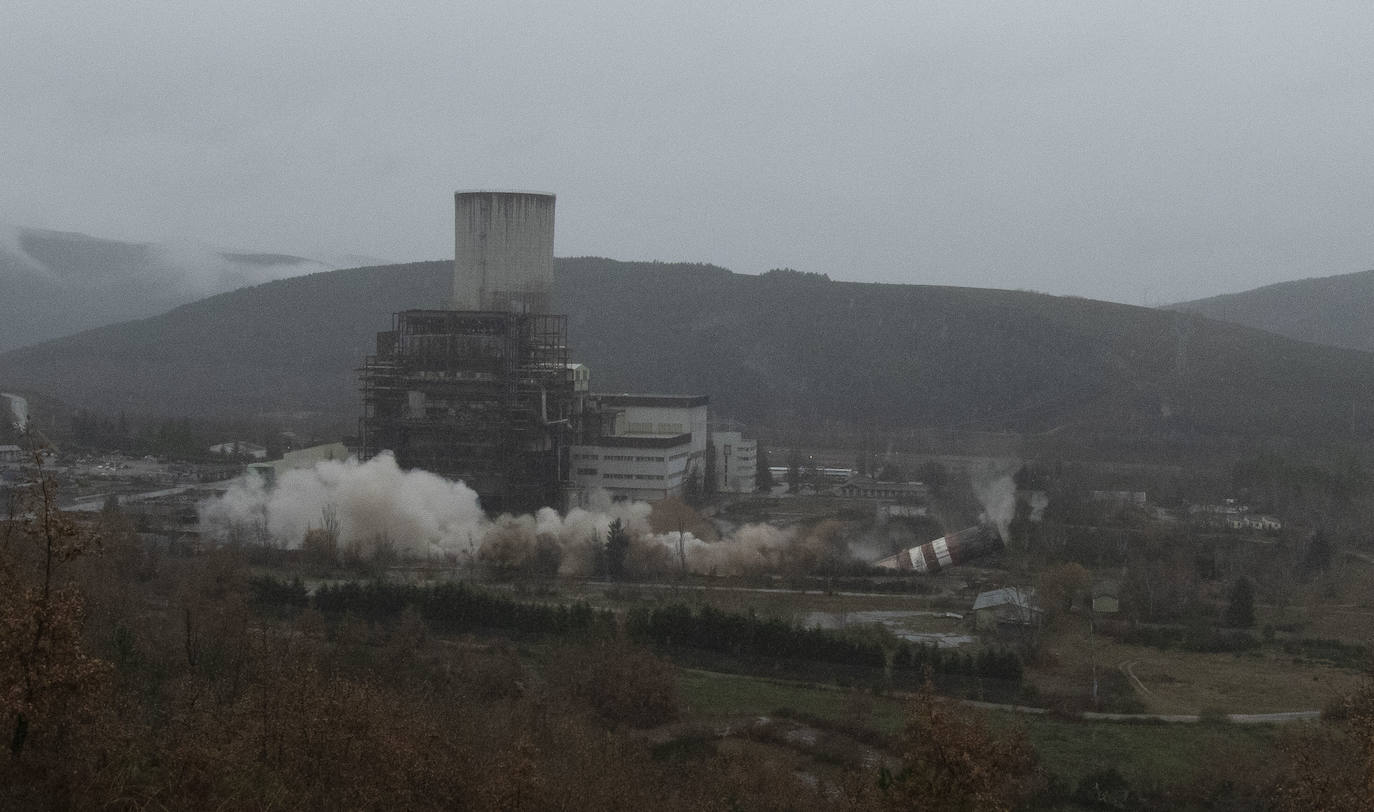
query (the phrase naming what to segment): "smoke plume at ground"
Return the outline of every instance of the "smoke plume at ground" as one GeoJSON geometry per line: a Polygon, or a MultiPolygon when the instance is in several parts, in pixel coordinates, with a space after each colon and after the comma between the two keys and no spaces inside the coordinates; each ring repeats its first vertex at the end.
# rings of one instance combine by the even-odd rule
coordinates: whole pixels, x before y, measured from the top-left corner
{"type": "MultiPolygon", "coordinates": [[[[1021,466],[1019,461],[1005,460],[984,466],[970,472],[973,491],[983,511],[980,520],[995,527],[1004,544],[1012,544],[1011,525],[1016,516],[1017,506],[1017,486],[1013,475],[1021,466]]],[[[1049,504],[1048,497],[1043,492],[1037,491],[1030,494],[1028,498],[1029,514],[1025,517],[1034,522],[1040,522],[1044,510],[1049,504]]]]}
{"type": "Polygon", "coordinates": [[[252,474],[237,479],[223,496],[200,504],[202,534],[219,542],[243,540],[289,549],[299,548],[308,530],[336,525],[338,548],[367,552],[384,543],[403,556],[481,565],[498,571],[572,575],[599,575],[604,545],[612,522],[619,520],[631,540],[624,567],[630,576],[648,576],[676,571],[681,565],[680,548],[690,571],[726,575],[762,572],[808,572],[853,561],[843,523],[827,521],[807,530],[751,524],[737,528],[721,541],[705,541],[690,532],[654,532],[649,521],[653,506],[643,502],[613,502],[602,493],[594,495],[590,509],[575,508],[562,515],[549,507],[532,514],[488,518],[481,510],[476,493],[466,486],[420,470],[402,471],[389,453],[368,460],[327,461],[280,474],[274,487],[252,474]]]}
{"type": "Polygon", "coordinates": [[[10,411],[12,415],[12,425],[18,431],[23,432],[27,430],[28,420],[28,411],[27,400],[21,396],[8,393],[0,393],[0,397],[8,401],[10,411]]]}

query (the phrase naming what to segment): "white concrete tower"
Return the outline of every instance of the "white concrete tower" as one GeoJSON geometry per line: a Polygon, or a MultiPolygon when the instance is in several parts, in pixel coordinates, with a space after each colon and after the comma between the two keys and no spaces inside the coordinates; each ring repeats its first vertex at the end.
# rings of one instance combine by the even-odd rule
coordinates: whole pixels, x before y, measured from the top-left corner
{"type": "Polygon", "coordinates": [[[455,194],[455,262],[451,308],[458,310],[494,310],[548,314],[552,295],[555,195],[544,193],[505,191],[460,191],[455,194]]]}

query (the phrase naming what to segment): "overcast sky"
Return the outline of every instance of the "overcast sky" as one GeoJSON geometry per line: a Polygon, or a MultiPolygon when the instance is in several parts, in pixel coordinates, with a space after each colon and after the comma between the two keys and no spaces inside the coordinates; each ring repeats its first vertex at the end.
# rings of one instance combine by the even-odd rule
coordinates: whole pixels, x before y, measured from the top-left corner
{"type": "Polygon", "coordinates": [[[196,240],[229,247],[307,253],[360,253],[399,261],[452,256],[452,191],[469,188],[534,189],[558,194],[557,255],[713,262],[747,274],[785,266],[850,280],[1006,287],[1153,304],[1374,267],[1374,5],[1358,3],[1034,3],[576,2],[208,2],[28,3],[5,0],[0,15],[0,221],[130,240],[196,240]]]}

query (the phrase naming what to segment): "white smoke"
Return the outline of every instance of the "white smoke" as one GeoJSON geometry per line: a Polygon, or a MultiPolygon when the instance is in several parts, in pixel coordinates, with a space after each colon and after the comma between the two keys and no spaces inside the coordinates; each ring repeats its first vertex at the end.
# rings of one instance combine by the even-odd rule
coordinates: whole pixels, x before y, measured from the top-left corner
{"type": "MultiPolygon", "coordinates": [[[[1005,545],[1011,543],[1010,526],[1016,514],[1017,504],[1017,488],[1013,475],[1020,467],[1019,461],[1003,460],[986,465],[981,469],[972,472],[973,491],[983,510],[981,520],[994,526],[1005,545]]],[[[1049,504],[1049,497],[1042,491],[1033,491],[1027,500],[1030,510],[1028,517],[1031,522],[1039,522],[1049,504]]]]}
{"type": "Polygon", "coordinates": [[[23,432],[27,431],[28,417],[28,406],[27,401],[24,397],[8,393],[0,393],[0,397],[7,399],[9,401],[11,413],[13,417],[13,425],[18,431],[23,432]]]}
{"type": "Polygon", "coordinates": [[[1011,541],[1011,521],[1017,514],[1017,486],[1008,473],[997,477],[973,481],[973,495],[978,497],[978,502],[982,507],[982,520],[995,527],[1003,541],[1011,541]]]}
{"type": "Polygon", "coordinates": [[[188,239],[147,244],[146,249],[149,262],[144,273],[154,281],[162,281],[174,286],[179,292],[189,295],[204,296],[290,277],[332,269],[331,265],[316,260],[300,259],[283,262],[255,262],[226,255],[223,251],[188,239]]]}
{"type": "Polygon", "coordinates": [[[276,486],[269,488],[260,476],[249,474],[236,480],[222,497],[201,503],[200,516],[203,532],[222,540],[245,528],[261,528],[276,543],[287,548],[298,547],[309,529],[323,527],[326,513],[337,516],[340,543],[366,543],[378,538],[388,538],[412,555],[457,554],[482,527],[485,520],[474,493],[468,487],[422,471],[402,472],[390,455],[381,455],[363,464],[356,460],[319,462],[313,468],[289,470],[279,476],[276,486]]]}
{"type": "Polygon", "coordinates": [[[23,236],[25,229],[6,224],[0,222],[0,253],[6,254],[14,260],[18,267],[39,276],[53,280],[55,276],[46,265],[28,253],[23,244],[23,236]]]}
{"type": "Polygon", "coordinates": [[[744,525],[720,541],[706,541],[689,532],[654,532],[650,524],[652,505],[641,502],[614,502],[604,493],[595,494],[590,509],[575,508],[563,514],[546,507],[531,515],[488,517],[481,510],[476,493],[465,485],[422,471],[402,471],[389,453],[366,461],[323,461],[310,468],[283,472],[273,488],[253,473],[235,480],[225,494],[199,505],[202,535],[217,542],[244,537],[290,549],[300,547],[308,531],[336,520],[340,549],[366,549],[384,539],[402,555],[518,569],[544,554],[555,554],[559,575],[596,574],[598,557],[613,521],[619,520],[632,541],[625,567],[634,575],[677,571],[680,540],[690,571],[723,575],[785,570],[801,571],[850,556],[842,523],[823,523],[807,532],[761,524],[744,525]]]}

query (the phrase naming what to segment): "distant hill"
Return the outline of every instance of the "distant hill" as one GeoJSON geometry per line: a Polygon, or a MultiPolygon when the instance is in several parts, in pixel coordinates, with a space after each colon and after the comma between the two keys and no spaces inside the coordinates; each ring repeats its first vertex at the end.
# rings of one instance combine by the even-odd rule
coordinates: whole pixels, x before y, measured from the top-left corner
{"type": "Polygon", "coordinates": [[[1349,274],[1285,282],[1248,291],[1171,305],[1171,309],[1180,310],[1253,327],[1304,341],[1374,352],[1374,270],[1349,274]]]}
{"type": "MultiPolygon", "coordinates": [[[[592,366],[595,389],[710,393],[718,412],[746,420],[877,420],[888,425],[958,427],[1039,432],[1067,428],[1127,434],[1342,435],[1374,421],[1374,355],[1308,344],[1184,313],[1033,293],[966,288],[848,283],[784,270],[750,277],[707,265],[632,263],[577,257],[556,262],[556,299],[568,318],[573,357],[592,366]]],[[[213,296],[155,317],[102,328],[0,355],[0,386],[48,392],[75,406],[167,415],[308,412],[351,420],[359,411],[355,370],[397,309],[438,306],[448,293],[451,263],[442,261],[322,272],[213,296]]]]}
{"type": "Polygon", "coordinates": [[[0,225],[0,350],[33,344],[90,328],[155,315],[206,296],[272,280],[351,265],[374,264],[353,257],[308,258],[277,254],[223,251],[188,242],[160,243],[132,243],[92,237],[82,234],[0,225]]]}

